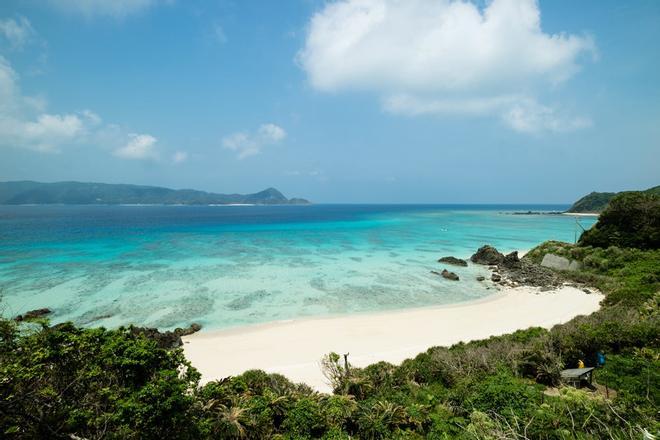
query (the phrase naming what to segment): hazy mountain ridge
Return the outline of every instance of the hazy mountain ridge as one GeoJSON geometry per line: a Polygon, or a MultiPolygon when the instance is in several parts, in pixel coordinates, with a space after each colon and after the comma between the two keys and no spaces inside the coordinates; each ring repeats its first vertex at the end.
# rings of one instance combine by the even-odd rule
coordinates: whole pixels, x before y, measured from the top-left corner
{"type": "Polygon", "coordinates": [[[191,205],[230,204],[309,204],[308,200],[297,198],[288,199],[279,191],[272,187],[253,194],[221,194],[189,189],[176,190],[162,187],[125,184],[88,183],[84,182],[64,182],[46,183],[31,181],[0,182],[0,204],[12,205],[27,204],[160,204],[172,205],[176,204],[191,205]]]}
{"type": "MultiPolygon", "coordinates": [[[[618,194],[631,191],[624,191],[619,193],[607,192],[593,192],[581,198],[572,205],[567,211],[570,213],[599,213],[605,209],[612,198],[618,194]]],[[[656,186],[643,191],[642,192],[660,195],[660,186],[656,186]]]]}

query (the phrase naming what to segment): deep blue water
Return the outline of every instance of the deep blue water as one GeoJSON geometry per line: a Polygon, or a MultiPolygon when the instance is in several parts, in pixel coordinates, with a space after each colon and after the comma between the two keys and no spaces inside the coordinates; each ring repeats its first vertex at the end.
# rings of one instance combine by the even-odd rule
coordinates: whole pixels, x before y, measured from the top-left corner
{"type": "MultiPolygon", "coordinates": [[[[0,206],[0,289],[5,316],[40,307],[52,307],[54,321],[73,320],[79,324],[114,326],[130,323],[170,328],[196,321],[212,329],[307,316],[348,313],[452,303],[480,298],[493,293],[492,286],[474,281],[483,267],[453,268],[463,279],[454,284],[429,273],[431,269],[443,268],[435,261],[442,255],[468,256],[486,242],[506,251],[528,249],[545,240],[555,239],[572,242],[579,230],[573,217],[550,215],[511,215],[511,211],[561,211],[568,206],[542,205],[313,205],[297,206],[0,206]]],[[[581,218],[582,227],[589,227],[595,220],[581,218]]]]}

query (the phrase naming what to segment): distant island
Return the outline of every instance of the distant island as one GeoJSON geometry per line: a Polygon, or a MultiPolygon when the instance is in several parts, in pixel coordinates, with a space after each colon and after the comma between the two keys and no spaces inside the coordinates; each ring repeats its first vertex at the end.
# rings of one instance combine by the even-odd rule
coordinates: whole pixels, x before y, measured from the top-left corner
{"type": "MultiPolygon", "coordinates": [[[[575,202],[566,212],[569,213],[600,213],[606,208],[612,198],[621,193],[605,192],[592,192],[575,202]]],[[[641,192],[656,195],[660,195],[660,186],[656,186],[641,192]]]]}
{"type": "Polygon", "coordinates": [[[121,184],[89,183],[83,182],[64,182],[46,183],[31,181],[0,182],[0,204],[9,205],[36,204],[77,204],[81,205],[100,204],[112,205],[127,204],[199,205],[257,204],[262,205],[282,205],[309,204],[309,201],[301,198],[287,198],[279,191],[272,187],[253,194],[220,194],[188,189],[176,190],[162,187],[121,184]]]}

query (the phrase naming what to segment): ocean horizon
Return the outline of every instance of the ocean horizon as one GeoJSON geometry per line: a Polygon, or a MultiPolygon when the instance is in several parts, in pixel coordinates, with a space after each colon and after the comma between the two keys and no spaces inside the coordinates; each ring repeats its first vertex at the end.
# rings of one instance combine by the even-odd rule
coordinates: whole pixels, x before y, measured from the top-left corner
{"type": "MultiPolygon", "coordinates": [[[[115,327],[130,324],[170,329],[200,322],[206,329],[221,329],[291,319],[446,305],[481,299],[498,291],[491,282],[477,282],[476,276],[489,274],[484,266],[449,267],[436,262],[442,256],[469,257],[478,247],[489,243],[504,252],[527,250],[546,240],[574,241],[581,231],[574,217],[561,215],[516,215],[512,212],[545,212],[565,210],[569,205],[526,204],[450,205],[316,204],[312,205],[194,206],[166,205],[56,205],[0,206],[0,308],[4,316],[13,316],[35,308],[52,308],[51,322],[72,321],[78,325],[115,327]],[[445,267],[459,275],[460,282],[448,281],[430,272],[445,267]]],[[[586,229],[595,222],[595,218],[581,218],[578,223],[586,229]]]]}

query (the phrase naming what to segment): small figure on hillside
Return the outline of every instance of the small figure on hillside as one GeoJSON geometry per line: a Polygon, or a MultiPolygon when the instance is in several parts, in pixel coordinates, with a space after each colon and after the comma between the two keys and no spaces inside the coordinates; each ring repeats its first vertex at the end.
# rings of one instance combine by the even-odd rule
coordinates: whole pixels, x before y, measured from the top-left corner
{"type": "Polygon", "coordinates": [[[579,361],[578,359],[578,368],[585,368],[585,366],[584,362],[580,359],[579,361]]]}

